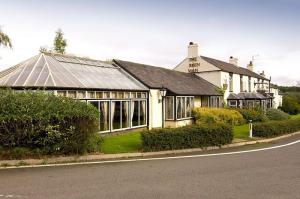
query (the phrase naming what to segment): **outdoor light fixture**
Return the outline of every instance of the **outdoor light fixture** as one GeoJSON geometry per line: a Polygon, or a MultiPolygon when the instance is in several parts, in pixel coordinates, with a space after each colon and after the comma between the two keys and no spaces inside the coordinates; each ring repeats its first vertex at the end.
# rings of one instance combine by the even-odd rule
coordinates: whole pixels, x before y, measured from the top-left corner
{"type": "Polygon", "coordinates": [[[160,90],[161,97],[165,97],[166,96],[166,92],[167,92],[165,88],[163,86],[160,90]]]}

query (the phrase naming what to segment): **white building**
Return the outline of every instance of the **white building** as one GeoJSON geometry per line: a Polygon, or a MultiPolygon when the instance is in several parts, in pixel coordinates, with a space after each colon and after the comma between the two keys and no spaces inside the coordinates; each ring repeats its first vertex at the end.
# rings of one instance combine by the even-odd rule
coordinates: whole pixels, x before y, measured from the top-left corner
{"type": "Polygon", "coordinates": [[[252,61],[248,64],[247,68],[241,67],[238,66],[238,58],[230,57],[228,62],[226,62],[203,56],[198,53],[198,45],[192,42],[188,46],[188,54],[186,58],[174,68],[174,70],[183,72],[192,73],[212,83],[221,89],[224,93],[224,101],[228,106],[233,107],[249,107],[260,106],[264,108],[272,107],[272,97],[270,94],[271,91],[270,86],[270,79],[266,78],[264,74],[258,74],[254,72],[252,61]]]}

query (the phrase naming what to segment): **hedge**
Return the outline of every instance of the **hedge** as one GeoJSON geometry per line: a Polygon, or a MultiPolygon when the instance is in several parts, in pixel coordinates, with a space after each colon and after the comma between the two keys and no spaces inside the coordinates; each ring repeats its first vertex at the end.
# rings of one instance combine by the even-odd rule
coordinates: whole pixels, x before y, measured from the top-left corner
{"type": "Polygon", "coordinates": [[[253,135],[257,137],[274,137],[279,136],[285,134],[292,133],[300,130],[300,119],[296,119],[294,120],[289,120],[275,121],[271,121],[260,123],[254,123],[253,126],[253,135]]]}
{"type": "Polygon", "coordinates": [[[245,123],[245,121],[243,118],[243,117],[238,111],[230,109],[220,108],[212,108],[198,107],[200,108],[196,108],[193,110],[193,114],[198,124],[216,123],[221,122],[228,124],[235,125],[240,125],[245,123]]]}
{"type": "Polygon", "coordinates": [[[279,109],[269,108],[268,110],[267,108],[266,115],[269,120],[285,120],[290,118],[290,115],[286,113],[279,109]]]}
{"type": "Polygon", "coordinates": [[[58,97],[51,94],[47,94],[41,91],[15,92],[11,90],[0,90],[0,146],[6,149],[10,149],[18,147],[33,149],[40,149],[47,154],[58,154],[81,153],[89,150],[94,147],[90,140],[98,142],[100,141],[95,138],[95,133],[97,132],[99,115],[97,110],[92,106],[82,102],[62,97],[58,97]]]}
{"type": "Polygon", "coordinates": [[[232,126],[225,124],[221,124],[207,125],[195,125],[183,127],[172,129],[168,128],[162,129],[147,130],[143,131],[141,135],[142,141],[142,147],[144,151],[152,151],[171,150],[189,148],[193,148],[213,146],[220,146],[226,144],[231,143],[233,139],[233,131],[232,126]]]}
{"type": "Polygon", "coordinates": [[[268,120],[268,119],[265,114],[264,114],[262,110],[258,109],[244,108],[243,109],[239,108],[235,108],[234,110],[238,111],[243,117],[246,121],[252,120],[252,122],[263,122],[268,120]]]}

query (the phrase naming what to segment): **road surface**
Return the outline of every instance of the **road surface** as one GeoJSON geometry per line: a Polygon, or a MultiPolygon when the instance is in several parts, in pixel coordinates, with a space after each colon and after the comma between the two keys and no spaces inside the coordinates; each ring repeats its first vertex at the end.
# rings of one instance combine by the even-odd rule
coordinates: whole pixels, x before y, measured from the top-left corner
{"type": "MultiPolygon", "coordinates": [[[[57,199],[62,198],[68,198],[72,199],[81,198],[127,198],[131,199],[160,198],[166,199],[169,198],[211,198],[215,199],[220,198],[257,199],[274,199],[278,198],[287,199],[300,199],[300,143],[270,150],[228,155],[179,159],[130,162],[86,165],[53,167],[12,169],[0,170],[0,198],[36,198],[40,199],[53,198],[57,199]]],[[[271,145],[272,144],[268,144],[262,147],[275,146],[300,139],[300,135],[271,145]]],[[[262,146],[243,147],[229,150],[244,150],[250,148],[257,148],[262,146]]]]}

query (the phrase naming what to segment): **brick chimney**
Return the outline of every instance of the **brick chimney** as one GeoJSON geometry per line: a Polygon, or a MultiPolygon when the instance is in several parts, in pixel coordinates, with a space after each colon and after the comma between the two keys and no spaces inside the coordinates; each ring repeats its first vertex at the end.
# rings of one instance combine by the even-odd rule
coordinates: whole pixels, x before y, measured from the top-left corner
{"type": "Polygon", "coordinates": [[[190,42],[188,46],[188,58],[194,58],[198,57],[198,44],[191,42],[190,42]]]}
{"type": "Polygon", "coordinates": [[[237,66],[238,64],[238,58],[234,58],[233,56],[230,56],[229,61],[229,63],[234,65],[237,66]]]}
{"type": "Polygon", "coordinates": [[[253,64],[251,60],[247,66],[247,69],[251,71],[253,71],[253,64]]]}

